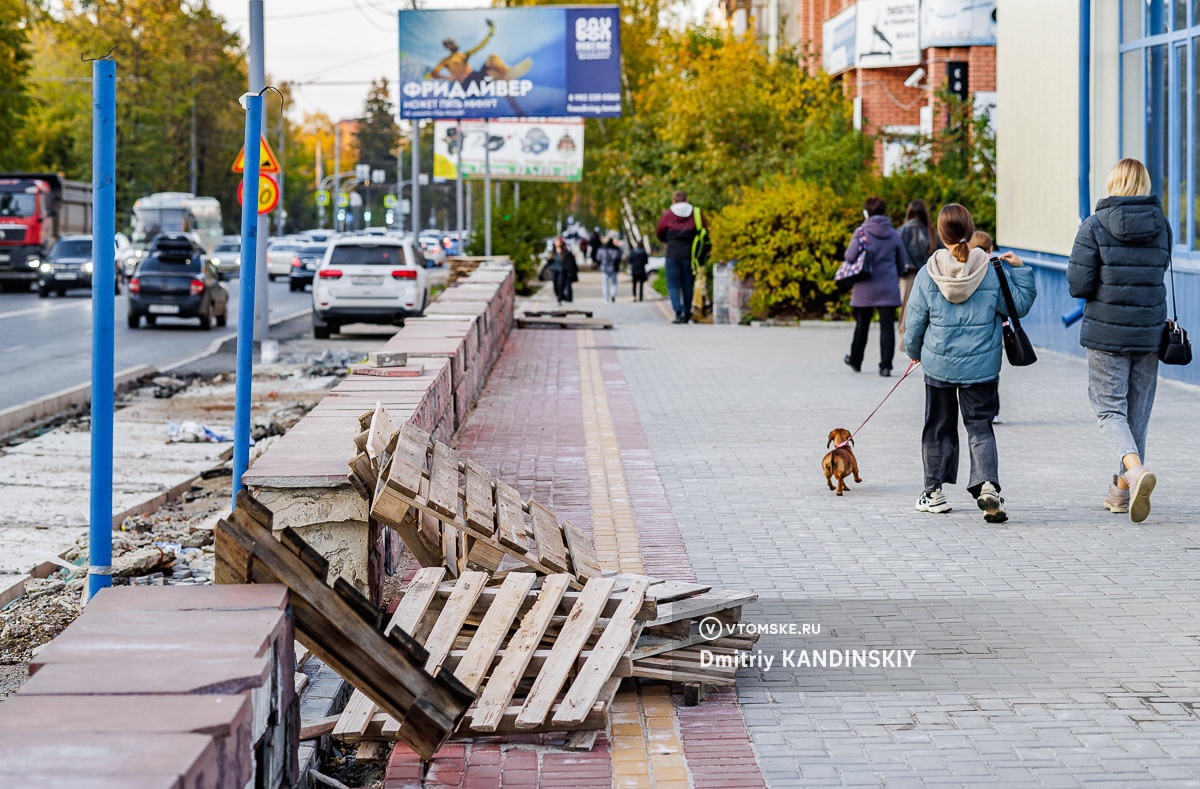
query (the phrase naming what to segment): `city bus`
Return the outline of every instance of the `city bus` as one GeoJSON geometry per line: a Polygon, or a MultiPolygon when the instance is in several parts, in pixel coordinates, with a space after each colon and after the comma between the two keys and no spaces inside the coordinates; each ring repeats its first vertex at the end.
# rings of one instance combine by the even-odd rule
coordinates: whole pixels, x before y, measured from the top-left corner
{"type": "Polygon", "coordinates": [[[217,199],[210,197],[198,197],[189,193],[163,192],[139,198],[133,205],[131,235],[132,244],[138,251],[144,251],[157,234],[164,232],[185,232],[193,235],[206,252],[211,253],[222,240],[223,230],[220,204],[217,199]]]}

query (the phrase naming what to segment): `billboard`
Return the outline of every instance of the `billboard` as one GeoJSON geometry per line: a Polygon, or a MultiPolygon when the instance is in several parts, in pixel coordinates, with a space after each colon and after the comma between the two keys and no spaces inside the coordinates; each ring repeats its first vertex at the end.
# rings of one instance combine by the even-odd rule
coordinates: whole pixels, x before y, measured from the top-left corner
{"type": "Polygon", "coordinates": [[[855,55],[856,6],[852,5],[823,24],[823,67],[828,74],[836,74],[854,65],[855,55]]]}
{"type": "Polygon", "coordinates": [[[408,119],[438,118],[619,117],[621,113],[619,18],[617,6],[529,6],[505,8],[399,11],[400,87],[400,117],[408,119]]]}
{"type": "Polygon", "coordinates": [[[517,180],[582,181],[584,124],[583,118],[535,119],[484,121],[462,121],[460,137],[457,121],[436,121],[434,145],[434,179],[455,180],[458,176],[457,168],[460,141],[462,145],[462,174],[465,179],[484,178],[485,161],[489,164],[491,178],[517,180]]]}
{"type": "Polygon", "coordinates": [[[949,47],[979,45],[996,45],[996,24],[997,0],[923,0],[921,11],[921,48],[936,47],[949,47]]]}
{"type": "Polygon", "coordinates": [[[882,68],[917,65],[921,62],[921,51],[918,33],[919,15],[919,0],[858,0],[855,51],[855,65],[860,68],[882,68]]]}

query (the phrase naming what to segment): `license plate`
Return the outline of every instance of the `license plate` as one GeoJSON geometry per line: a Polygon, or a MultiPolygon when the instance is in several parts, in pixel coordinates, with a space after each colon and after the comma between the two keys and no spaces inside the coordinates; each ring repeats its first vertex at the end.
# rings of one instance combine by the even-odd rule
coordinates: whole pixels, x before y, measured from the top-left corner
{"type": "Polygon", "coordinates": [[[383,280],[382,276],[351,276],[351,284],[363,286],[374,286],[381,285],[383,280]]]}
{"type": "Polygon", "coordinates": [[[56,280],[74,280],[78,279],[79,275],[73,272],[59,272],[54,275],[56,280]]]}
{"type": "Polygon", "coordinates": [[[304,269],[308,271],[312,271],[316,269],[316,264],[314,263],[309,263],[304,266],[304,269]]]}
{"type": "Polygon", "coordinates": [[[8,253],[0,253],[0,262],[11,262],[11,255],[8,253]]]}
{"type": "Polygon", "coordinates": [[[148,312],[152,314],[178,314],[180,310],[179,305],[167,304],[155,304],[148,307],[148,312]]]}

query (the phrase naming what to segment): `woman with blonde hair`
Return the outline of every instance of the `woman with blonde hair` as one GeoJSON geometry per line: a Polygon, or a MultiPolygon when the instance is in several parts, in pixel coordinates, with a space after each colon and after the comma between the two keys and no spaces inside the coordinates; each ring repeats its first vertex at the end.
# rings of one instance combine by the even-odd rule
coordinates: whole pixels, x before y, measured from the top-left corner
{"type": "Polygon", "coordinates": [[[1079,344],[1087,349],[1089,372],[1089,396],[1101,430],[1120,459],[1103,504],[1110,512],[1127,513],[1133,523],[1143,522],[1150,513],[1150,496],[1157,483],[1156,475],[1144,467],[1147,431],[1158,380],[1158,353],[1167,316],[1165,274],[1170,261],[1171,233],[1158,196],[1152,194],[1149,173],[1139,160],[1128,158],[1117,163],[1107,179],[1108,196],[1097,203],[1095,212],[1079,228],[1066,272],[1071,296],[1085,300],[1079,344]]]}
{"type": "Polygon", "coordinates": [[[1002,349],[1002,320],[1009,312],[1001,293],[999,276],[1007,277],[1019,318],[1027,314],[1037,294],[1033,274],[1013,252],[1000,256],[1014,268],[1009,276],[991,265],[988,253],[969,245],[975,230],[971,214],[961,205],[949,204],[940,211],[937,222],[937,234],[948,249],[938,249],[916,276],[908,307],[905,347],[910,358],[923,364],[926,387],[926,407],[922,441],[924,489],[915,507],[918,512],[947,513],[951,508],[942,491],[943,484],[956,482],[959,456],[958,416],[960,409],[968,437],[971,464],[968,489],[988,523],[1001,523],[1008,519],[1000,493],[997,447],[992,425],[999,408],[998,386],[1002,349]]]}

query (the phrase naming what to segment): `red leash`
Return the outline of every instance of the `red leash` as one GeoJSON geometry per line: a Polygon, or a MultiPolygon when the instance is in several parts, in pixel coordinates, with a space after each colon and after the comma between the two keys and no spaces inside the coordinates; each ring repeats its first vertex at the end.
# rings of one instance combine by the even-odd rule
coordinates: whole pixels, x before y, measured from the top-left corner
{"type": "Polygon", "coordinates": [[[919,363],[917,360],[910,360],[909,366],[904,373],[880,403],[856,429],[851,434],[850,438],[836,446],[836,448],[841,448],[847,445],[852,438],[861,430],[880,409],[884,404],[919,363]]]}

